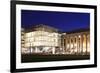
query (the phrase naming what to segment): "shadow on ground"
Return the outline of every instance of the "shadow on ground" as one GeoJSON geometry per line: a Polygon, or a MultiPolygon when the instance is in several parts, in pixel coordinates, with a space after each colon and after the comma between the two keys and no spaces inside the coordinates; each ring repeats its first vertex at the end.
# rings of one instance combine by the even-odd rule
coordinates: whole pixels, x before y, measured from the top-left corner
{"type": "Polygon", "coordinates": [[[21,57],[21,61],[22,63],[29,62],[41,62],[54,61],[58,61],[71,60],[83,60],[90,59],[90,55],[48,55],[34,54],[22,54],[21,57]]]}

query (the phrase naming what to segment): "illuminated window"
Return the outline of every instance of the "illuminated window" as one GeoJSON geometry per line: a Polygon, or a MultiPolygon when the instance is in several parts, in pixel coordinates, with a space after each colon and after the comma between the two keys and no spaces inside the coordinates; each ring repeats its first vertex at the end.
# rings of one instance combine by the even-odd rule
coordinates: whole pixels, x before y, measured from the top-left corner
{"type": "Polygon", "coordinates": [[[81,37],[79,34],[79,39],[81,37]]]}
{"type": "Polygon", "coordinates": [[[26,37],[31,37],[32,35],[32,33],[30,32],[28,33],[26,33],[26,37]]]}

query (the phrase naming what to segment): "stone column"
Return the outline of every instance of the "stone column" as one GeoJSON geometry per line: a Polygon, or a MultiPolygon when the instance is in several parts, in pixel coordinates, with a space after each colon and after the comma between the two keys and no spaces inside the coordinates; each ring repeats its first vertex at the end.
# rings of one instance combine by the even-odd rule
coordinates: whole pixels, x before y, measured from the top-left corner
{"type": "Polygon", "coordinates": [[[70,48],[72,48],[72,52],[75,52],[73,51],[74,43],[74,38],[72,36],[71,43],[72,47],[70,48]]]}
{"type": "Polygon", "coordinates": [[[90,35],[88,33],[88,53],[90,49],[90,35]]]}
{"type": "Polygon", "coordinates": [[[83,48],[84,51],[83,54],[86,54],[86,36],[87,35],[83,34],[83,40],[84,38],[83,43],[84,43],[83,48]]]}
{"type": "Polygon", "coordinates": [[[73,37],[73,48],[75,54],[75,37],[73,37]]]}
{"type": "Polygon", "coordinates": [[[82,38],[83,39],[82,33],[80,36],[80,54],[82,54],[83,42],[82,38]]]}
{"type": "Polygon", "coordinates": [[[75,34],[74,41],[74,51],[76,55],[77,43],[76,36],[75,34]]]}
{"type": "Polygon", "coordinates": [[[81,50],[82,42],[82,38],[80,34],[79,37],[79,52],[81,55],[81,50]]]}
{"type": "Polygon", "coordinates": [[[77,55],[78,53],[78,47],[79,49],[78,44],[78,36],[77,34],[76,40],[77,44],[76,49],[77,47],[77,55]]]}
{"type": "Polygon", "coordinates": [[[82,44],[82,38],[80,34],[79,35],[79,40],[78,38],[79,44],[79,54],[81,54],[81,50],[82,44]]]}
{"type": "Polygon", "coordinates": [[[66,36],[66,43],[65,52],[66,54],[67,47],[67,43],[68,45],[67,40],[68,40],[66,36]]]}
{"type": "Polygon", "coordinates": [[[69,47],[71,53],[71,37],[69,37],[69,47]]]}
{"type": "Polygon", "coordinates": [[[88,41],[87,37],[87,33],[86,36],[86,55],[87,53],[87,39],[88,41]]]}
{"type": "Polygon", "coordinates": [[[64,38],[62,38],[62,49],[64,49],[64,38]]]}
{"type": "Polygon", "coordinates": [[[65,52],[66,46],[66,40],[64,36],[64,43],[63,54],[65,52]]]}
{"type": "Polygon", "coordinates": [[[68,44],[67,49],[67,50],[69,54],[70,46],[70,40],[68,35],[67,40],[67,46],[68,44]]]}
{"type": "Polygon", "coordinates": [[[62,41],[62,47],[60,48],[64,49],[64,38],[63,36],[61,43],[62,41]]]}
{"type": "Polygon", "coordinates": [[[81,35],[81,45],[82,43],[81,48],[81,53],[83,56],[83,35],[81,35]]]}

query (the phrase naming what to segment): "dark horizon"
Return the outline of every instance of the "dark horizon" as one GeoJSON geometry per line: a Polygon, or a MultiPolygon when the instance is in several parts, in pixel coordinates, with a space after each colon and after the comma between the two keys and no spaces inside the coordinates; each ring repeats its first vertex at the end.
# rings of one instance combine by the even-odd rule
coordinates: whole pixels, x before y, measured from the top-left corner
{"type": "Polygon", "coordinates": [[[76,12],[78,13],[74,12],[60,12],[46,11],[38,11],[34,10],[36,11],[32,10],[21,10],[21,25],[22,23],[21,27],[23,28],[27,28],[40,24],[42,24],[56,28],[59,30],[63,32],[66,32],[75,30],[80,29],[85,29],[90,28],[90,14],[88,13],[82,13],[76,12]]]}

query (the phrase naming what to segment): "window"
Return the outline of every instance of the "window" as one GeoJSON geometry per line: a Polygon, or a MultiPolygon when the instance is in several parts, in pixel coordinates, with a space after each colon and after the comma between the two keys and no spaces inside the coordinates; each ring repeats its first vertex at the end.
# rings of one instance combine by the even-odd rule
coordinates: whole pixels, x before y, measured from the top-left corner
{"type": "Polygon", "coordinates": [[[71,39],[71,43],[73,43],[73,39],[71,39]]]}
{"type": "Polygon", "coordinates": [[[76,42],[76,37],[75,39],[75,44],[76,42]]]}

